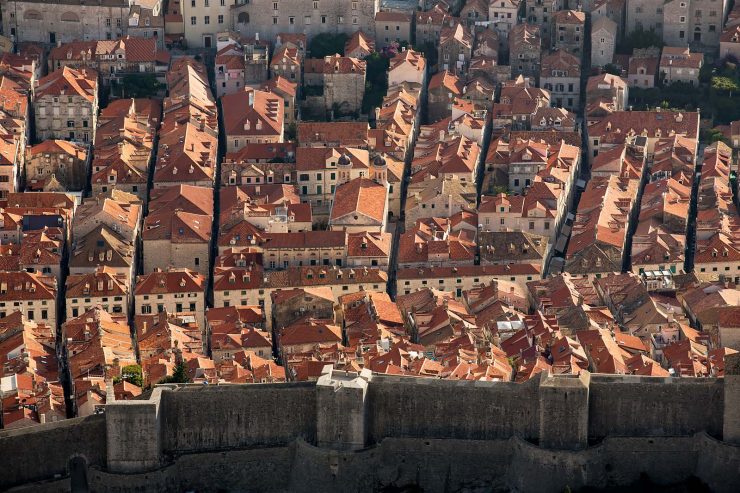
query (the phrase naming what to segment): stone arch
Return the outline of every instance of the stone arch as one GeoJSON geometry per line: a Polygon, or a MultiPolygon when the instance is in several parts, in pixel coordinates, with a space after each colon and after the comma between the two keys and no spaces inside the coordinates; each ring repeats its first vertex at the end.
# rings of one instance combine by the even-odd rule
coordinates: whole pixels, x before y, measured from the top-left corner
{"type": "Polygon", "coordinates": [[[63,13],[60,17],[61,21],[70,22],[80,22],[78,15],[73,12],[69,11],[63,13]]]}
{"type": "Polygon", "coordinates": [[[70,478],[70,491],[73,493],[90,493],[87,475],[88,467],[88,462],[85,456],[81,455],[74,455],[69,458],[68,467],[70,478]]]}
{"type": "Polygon", "coordinates": [[[43,20],[43,16],[42,15],[39,11],[35,10],[28,10],[24,12],[24,20],[43,20]]]}
{"type": "Polygon", "coordinates": [[[240,12],[238,16],[238,23],[243,24],[249,23],[250,21],[250,17],[248,13],[246,12],[240,12]]]}

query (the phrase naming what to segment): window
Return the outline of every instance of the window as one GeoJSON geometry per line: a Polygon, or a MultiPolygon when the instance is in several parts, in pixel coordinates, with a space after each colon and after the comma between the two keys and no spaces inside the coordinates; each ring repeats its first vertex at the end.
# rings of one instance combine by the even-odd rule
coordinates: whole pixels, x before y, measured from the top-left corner
{"type": "Polygon", "coordinates": [[[276,25],[278,24],[278,17],[273,17],[272,20],[273,20],[273,24],[276,25]]]}
{"type": "Polygon", "coordinates": [[[116,25],[119,29],[121,27],[122,23],[121,19],[119,18],[117,19],[116,20],[116,25]]]}
{"type": "Polygon", "coordinates": [[[111,27],[111,20],[110,18],[106,18],[105,23],[106,27],[111,27]]]}
{"type": "Polygon", "coordinates": [[[326,24],[326,17],[327,16],[323,15],[321,17],[321,22],[322,24],[326,24]]]}
{"type": "Polygon", "coordinates": [[[191,20],[191,25],[195,25],[197,24],[197,20],[195,16],[191,16],[190,22],[191,20]]]}
{"type": "Polygon", "coordinates": [[[195,259],[194,257],[194,264],[195,266],[199,266],[200,264],[200,260],[197,256],[195,259]]]}
{"type": "Polygon", "coordinates": [[[218,15],[218,24],[223,24],[224,22],[224,16],[222,15],[218,15]]]}
{"type": "Polygon", "coordinates": [[[289,23],[290,25],[294,25],[295,23],[295,17],[291,16],[290,18],[289,16],[289,23]]]}
{"type": "Polygon", "coordinates": [[[313,9],[315,9],[315,10],[319,8],[319,3],[318,1],[314,1],[313,4],[313,9]]]}
{"type": "Polygon", "coordinates": [[[305,16],[304,18],[304,22],[306,25],[310,25],[311,23],[311,17],[309,16],[305,16]]]}
{"type": "Polygon", "coordinates": [[[209,25],[210,23],[210,16],[205,16],[204,19],[204,23],[205,25],[209,25]]]}
{"type": "Polygon", "coordinates": [[[278,10],[278,2],[273,2],[273,10],[278,10]]]}
{"type": "Polygon", "coordinates": [[[209,7],[209,0],[204,0],[204,5],[205,7],[209,7]]]}
{"type": "Polygon", "coordinates": [[[196,6],[196,0],[191,0],[191,7],[195,8],[196,6]]]}

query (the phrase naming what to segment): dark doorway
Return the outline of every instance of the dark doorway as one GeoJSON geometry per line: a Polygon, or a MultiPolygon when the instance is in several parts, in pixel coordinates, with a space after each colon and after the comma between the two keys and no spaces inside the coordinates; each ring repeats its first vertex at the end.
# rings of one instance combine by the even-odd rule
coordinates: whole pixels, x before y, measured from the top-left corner
{"type": "Polygon", "coordinates": [[[69,460],[70,482],[70,491],[73,493],[89,493],[89,489],[87,475],[88,464],[85,458],[80,456],[75,456],[69,460]]]}

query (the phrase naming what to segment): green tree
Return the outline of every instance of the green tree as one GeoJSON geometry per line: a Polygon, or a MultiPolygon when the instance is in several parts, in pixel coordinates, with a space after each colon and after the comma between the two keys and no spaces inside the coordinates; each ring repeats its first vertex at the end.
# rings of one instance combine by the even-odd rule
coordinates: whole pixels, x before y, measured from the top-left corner
{"type": "Polygon", "coordinates": [[[723,92],[729,93],[729,97],[732,97],[732,93],[738,91],[738,84],[737,79],[733,77],[723,76],[714,76],[711,80],[711,86],[713,90],[723,92]]]}
{"type": "Polygon", "coordinates": [[[297,137],[297,125],[295,122],[291,122],[287,126],[286,125],[284,138],[288,141],[296,141],[297,137]]]}
{"type": "Polygon", "coordinates": [[[130,383],[139,387],[143,387],[143,376],[141,367],[135,364],[123,367],[121,371],[121,376],[114,378],[114,383],[118,383],[121,381],[125,381],[130,383]]]}
{"type": "Polygon", "coordinates": [[[187,369],[184,362],[180,362],[174,367],[173,375],[167,376],[161,380],[160,380],[159,384],[174,383],[190,383],[190,379],[187,374],[187,369]]]}
{"type": "Polygon", "coordinates": [[[626,54],[631,54],[636,49],[640,49],[654,47],[662,48],[664,45],[661,36],[656,33],[653,29],[647,30],[641,27],[632,32],[618,47],[618,52],[626,54]]]}
{"type": "Polygon", "coordinates": [[[120,94],[122,98],[147,98],[157,96],[161,85],[154,74],[130,74],[124,76],[120,84],[120,94]]]}
{"type": "Polygon", "coordinates": [[[606,73],[618,76],[621,76],[621,70],[615,65],[611,63],[604,66],[603,67],[603,71],[606,73]]]}
{"type": "Polygon", "coordinates": [[[309,44],[309,50],[311,58],[321,58],[336,54],[344,55],[344,47],[348,38],[346,34],[340,33],[338,34],[322,33],[314,37],[309,44]]]}
{"type": "Polygon", "coordinates": [[[373,53],[364,58],[367,64],[366,71],[366,86],[362,106],[362,112],[366,114],[370,112],[372,108],[380,106],[385,95],[386,95],[388,86],[387,79],[387,72],[390,62],[389,58],[378,53],[373,53]]]}

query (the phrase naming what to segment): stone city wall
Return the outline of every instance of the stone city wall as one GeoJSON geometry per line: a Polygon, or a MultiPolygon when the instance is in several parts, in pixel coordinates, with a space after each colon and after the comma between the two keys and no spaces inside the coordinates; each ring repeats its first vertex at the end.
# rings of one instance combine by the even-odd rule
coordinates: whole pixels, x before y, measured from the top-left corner
{"type": "Polygon", "coordinates": [[[0,477],[0,491],[76,491],[75,485],[83,485],[93,491],[203,491],[239,489],[239,484],[250,484],[253,491],[375,491],[415,485],[426,491],[453,491],[461,488],[514,489],[521,491],[561,491],[566,487],[630,485],[644,474],[661,483],[683,482],[695,476],[717,491],[731,491],[740,474],[740,376],[733,374],[735,365],[728,363],[729,375],[723,379],[676,379],[588,374],[538,377],[526,383],[450,381],[328,371],[316,383],[204,386],[158,386],[146,400],[109,403],[104,415],[37,426],[29,429],[0,432],[0,457],[11,458],[0,477]]]}

